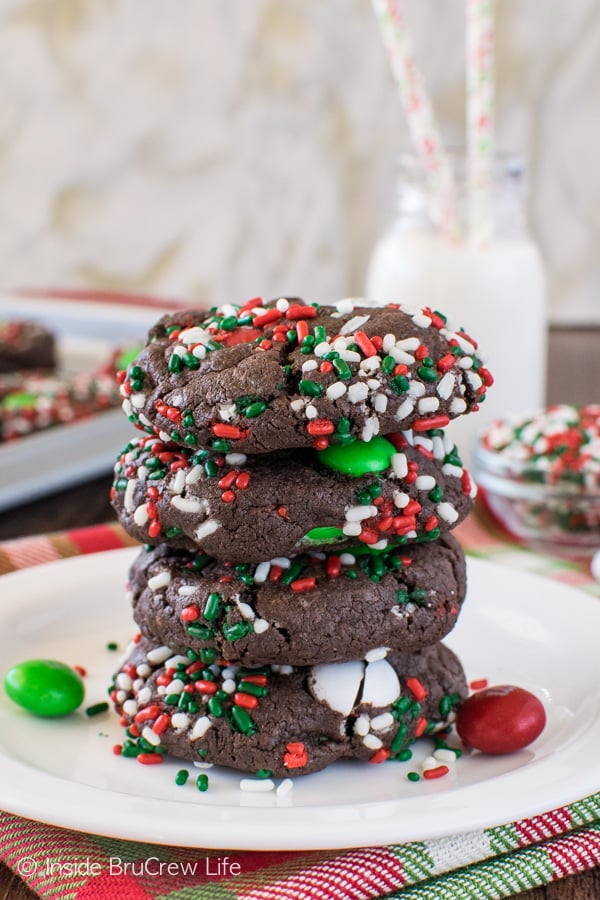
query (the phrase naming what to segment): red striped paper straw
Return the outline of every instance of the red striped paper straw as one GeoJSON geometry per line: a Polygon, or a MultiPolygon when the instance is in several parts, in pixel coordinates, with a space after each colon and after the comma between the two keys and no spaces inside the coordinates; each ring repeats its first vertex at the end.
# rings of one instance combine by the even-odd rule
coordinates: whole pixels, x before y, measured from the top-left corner
{"type": "Polygon", "coordinates": [[[488,246],[493,238],[493,190],[494,128],[494,0],[466,0],[467,102],[467,130],[468,164],[467,182],[468,196],[468,229],[471,242],[480,247],[488,246]]]}
{"type": "Polygon", "coordinates": [[[450,239],[456,239],[458,235],[458,224],[456,194],[453,176],[443,145],[432,107],[416,62],[410,34],[398,0],[372,0],[373,5],[396,84],[400,94],[414,148],[423,165],[435,206],[437,223],[443,234],[450,239]]]}

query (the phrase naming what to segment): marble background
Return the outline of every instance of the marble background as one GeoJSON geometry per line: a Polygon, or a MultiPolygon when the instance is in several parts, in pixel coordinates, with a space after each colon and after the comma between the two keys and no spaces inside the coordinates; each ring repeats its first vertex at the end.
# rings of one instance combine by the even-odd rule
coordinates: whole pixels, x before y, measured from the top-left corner
{"type": "MultiPolygon", "coordinates": [[[[369,0],[110,0],[3,0],[0,9],[0,273],[3,285],[63,285],[118,288],[220,302],[260,294],[297,293],[316,299],[362,293],[368,254],[393,215],[395,159],[408,144],[407,133],[369,0]]],[[[596,160],[600,129],[600,2],[592,0],[498,0],[498,144],[525,153],[531,164],[530,222],[546,258],[550,281],[550,311],[554,321],[600,321],[600,174],[596,160]]],[[[463,141],[464,95],[463,0],[406,0],[419,57],[447,141],[463,141]]]]}

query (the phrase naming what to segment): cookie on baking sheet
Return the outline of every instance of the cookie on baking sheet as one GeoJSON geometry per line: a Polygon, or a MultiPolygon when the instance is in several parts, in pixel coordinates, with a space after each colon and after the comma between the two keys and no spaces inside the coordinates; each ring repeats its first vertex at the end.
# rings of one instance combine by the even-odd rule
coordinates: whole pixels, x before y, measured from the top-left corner
{"type": "Polygon", "coordinates": [[[0,373],[9,373],[24,370],[53,370],[56,365],[56,344],[54,334],[41,324],[32,321],[10,320],[0,322],[0,373]]]}
{"type": "Polygon", "coordinates": [[[390,653],[385,659],[375,652],[367,659],[308,667],[266,666],[252,669],[216,662],[209,664],[194,654],[175,654],[167,645],[157,645],[142,639],[133,649],[115,677],[110,695],[130,735],[122,744],[123,755],[143,754],[142,762],[154,762],[162,752],[191,761],[213,763],[250,773],[267,772],[275,777],[303,775],[315,772],[344,757],[379,763],[397,756],[417,738],[447,724],[454,717],[454,710],[468,694],[460,660],[440,643],[414,654],[390,653]]]}
{"type": "Polygon", "coordinates": [[[449,534],[432,544],[419,544],[374,555],[359,546],[354,553],[304,555],[255,565],[242,564],[230,566],[164,544],[150,551],[143,549],[132,565],[129,580],[134,619],[146,637],[178,649],[190,647],[197,653],[214,647],[220,657],[250,666],[274,661],[301,666],[363,657],[373,646],[412,652],[441,639],[454,627],[466,594],[465,556],[458,542],[449,534]]]}
{"type": "Polygon", "coordinates": [[[172,546],[199,549],[217,558],[237,562],[256,562],[301,552],[307,548],[343,547],[360,542],[382,550],[389,544],[435,539],[462,521],[472,508],[475,489],[450,439],[440,430],[420,434],[398,433],[316,451],[311,448],[250,456],[234,453],[213,456],[206,451],[192,452],[154,437],[140,437],[130,442],[117,461],[111,498],[120,520],[127,533],[144,544],[168,541],[172,546]]]}
{"type": "Polygon", "coordinates": [[[141,429],[187,447],[254,453],[308,446],[323,447],[410,428],[420,431],[444,426],[452,418],[477,409],[493,379],[481,364],[475,341],[461,330],[451,330],[444,316],[428,309],[409,310],[396,305],[375,308],[361,307],[346,299],[332,307],[281,298],[267,304],[257,297],[242,306],[228,305],[210,310],[188,310],[165,316],[151,329],[147,345],[122,375],[123,408],[132,422],[141,429]]]}

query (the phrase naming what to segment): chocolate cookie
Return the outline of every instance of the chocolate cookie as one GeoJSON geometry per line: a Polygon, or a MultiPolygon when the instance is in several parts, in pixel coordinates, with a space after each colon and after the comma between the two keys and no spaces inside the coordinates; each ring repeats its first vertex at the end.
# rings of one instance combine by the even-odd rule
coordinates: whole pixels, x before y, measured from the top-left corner
{"type": "Polygon", "coordinates": [[[160,762],[163,752],[194,761],[205,761],[251,773],[268,771],[273,777],[307,775],[345,757],[377,763],[396,756],[419,736],[447,725],[467,693],[463,670],[457,657],[440,643],[415,654],[392,653],[388,657],[298,668],[274,665],[251,669],[220,663],[205,665],[194,653],[174,654],[170,648],[142,640],[133,650],[116,677],[110,694],[129,734],[122,746],[123,756],[139,756],[141,762],[160,762]]]}
{"type": "Polygon", "coordinates": [[[134,618],[144,636],[180,651],[189,647],[195,652],[248,665],[259,665],[271,661],[302,666],[361,658],[374,647],[412,652],[442,639],[453,628],[467,591],[463,549],[450,534],[430,545],[417,544],[375,555],[358,546],[356,552],[310,554],[253,565],[230,566],[163,544],[151,551],[143,550],[131,567],[129,579],[134,618]]]}
{"type": "Polygon", "coordinates": [[[412,311],[393,304],[380,308],[355,308],[349,299],[330,307],[281,298],[267,304],[257,297],[241,307],[230,305],[209,311],[190,310],[163,317],[150,331],[148,344],[122,376],[123,408],[136,427],[187,447],[253,453],[308,446],[324,447],[411,428],[417,432],[445,426],[450,419],[477,408],[492,380],[476,353],[476,344],[465,332],[451,330],[442,314],[427,309],[412,311]]]}
{"type": "Polygon", "coordinates": [[[9,373],[21,370],[53,370],[56,365],[56,351],[54,335],[46,328],[39,323],[27,321],[15,320],[11,321],[0,321],[0,373],[9,373]]]}
{"type": "Polygon", "coordinates": [[[399,433],[317,451],[309,448],[248,457],[243,454],[210,455],[207,451],[192,452],[154,437],[141,437],[129,443],[116,463],[112,502],[126,531],[140,542],[152,544],[168,540],[171,546],[200,550],[221,560],[255,562],[298,553],[307,548],[342,547],[361,542],[383,550],[387,545],[420,540],[433,540],[459,523],[471,511],[475,489],[451,441],[440,430],[419,434],[399,433]]]}

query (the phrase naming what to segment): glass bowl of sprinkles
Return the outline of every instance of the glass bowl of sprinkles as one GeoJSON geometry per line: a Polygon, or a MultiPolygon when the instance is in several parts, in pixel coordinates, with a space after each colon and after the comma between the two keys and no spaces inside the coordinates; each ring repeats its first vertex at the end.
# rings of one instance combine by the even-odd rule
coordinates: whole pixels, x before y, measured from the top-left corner
{"type": "Polygon", "coordinates": [[[600,405],[574,406],[563,404],[548,407],[533,414],[503,418],[490,425],[481,436],[474,456],[474,475],[481,497],[495,519],[515,537],[544,551],[580,556],[590,555],[600,547],[600,405]]]}

